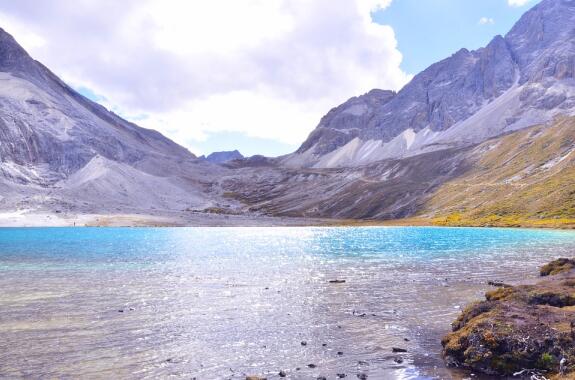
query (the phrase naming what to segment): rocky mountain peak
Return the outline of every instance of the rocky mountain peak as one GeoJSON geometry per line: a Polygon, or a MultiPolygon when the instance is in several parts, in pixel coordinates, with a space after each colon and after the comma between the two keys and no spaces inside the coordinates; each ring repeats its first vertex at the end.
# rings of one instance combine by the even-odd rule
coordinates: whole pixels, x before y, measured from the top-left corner
{"type": "Polygon", "coordinates": [[[554,77],[558,79],[574,78],[575,70],[575,0],[543,0],[523,15],[505,37],[521,70],[521,83],[541,80],[547,77],[554,77]]]}
{"type": "Polygon", "coordinates": [[[461,49],[448,58],[433,64],[417,75],[398,93],[384,97],[385,101],[372,102],[369,94],[349,100],[328,113],[297,151],[284,159],[285,165],[325,167],[360,165],[389,158],[401,158],[433,151],[479,143],[489,138],[551,120],[558,114],[575,115],[575,0],[543,0],[524,15],[506,36],[495,36],[486,47],[472,51],[461,49]]]}
{"type": "Polygon", "coordinates": [[[299,153],[304,152],[318,143],[321,145],[315,146],[315,153],[320,154],[328,152],[347,143],[358,135],[363,127],[372,117],[375,111],[393,99],[396,95],[395,91],[373,89],[365,94],[351,98],[341,105],[330,110],[321,120],[317,128],[303,144],[298,150],[299,153]]]}
{"type": "Polygon", "coordinates": [[[13,36],[6,32],[4,29],[0,28],[0,71],[7,72],[28,72],[34,69],[34,61],[28,54],[16,41],[13,36]]]}

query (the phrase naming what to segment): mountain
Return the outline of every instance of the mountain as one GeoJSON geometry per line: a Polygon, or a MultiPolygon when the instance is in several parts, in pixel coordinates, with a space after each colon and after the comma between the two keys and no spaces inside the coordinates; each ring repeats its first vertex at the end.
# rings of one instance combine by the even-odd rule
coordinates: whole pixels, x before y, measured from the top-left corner
{"type": "Polygon", "coordinates": [[[250,167],[239,161],[236,172],[220,181],[227,197],[242,202],[248,211],[281,216],[374,220],[412,218],[441,225],[575,226],[575,135],[575,0],[543,0],[525,14],[505,37],[497,36],[484,48],[475,51],[461,50],[417,75],[399,92],[375,90],[351,99],[327,113],[316,128],[296,152],[273,160],[253,174],[250,167]]]}
{"type": "MultiPolygon", "coordinates": [[[[0,29],[0,128],[0,152],[3,162],[19,166],[26,164],[33,164],[53,172],[55,176],[52,181],[63,177],[86,165],[92,158],[98,155],[108,159],[131,164],[141,163],[151,157],[172,160],[190,160],[196,157],[182,147],[153,130],[144,129],[128,122],[75,92],[41,64],[33,60],[16,42],[8,33],[0,29]]],[[[23,181],[35,179],[22,176],[23,181]]]]}
{"type": "Polygon", "coordinates": [[[503,134],[538,124],[550,122],[557,114],[575,115],[575,0],[543,0],[525,14],[505,37],[497,36],[485,47],[474,51],[462,49],[450,57],[432,65],[414,78],[398,93],[376,90],[351,99],[330,111],[296,152],[282,159],[284,165],[322,168],[356,166],[391,158],[401,158],[444,149],[469,146],[503,134]]]}
{"type": "Polygon", "coordinates": [[[243,211],[278,216],[345,219],[350,220],[395,220],[415,217],[417,222],[445,225],[512,226],[575,226],[575,117],[560,117],[549,125],[539,125],[514,132],[468,147],[444,149],[404,158],[383,160],[358,167],[328,168],[298,168],[271,166],[260,166],[256,173],[248,165],[219,180],[225,196],[245,205],[243,211]]]}
{"type": "Polygon", "coordinates": [[[118,215],[137,214],[164,218],[161,223],[193,224],[244,223],[283,223],[283,219],[266,219],[261,216],[376,220],[410,218],[441,225],[575,226],[575,0],[543,0],[527,12],[505,37],[497,36],[484,48],[474,51],[462,50],[419,73],[399,93],[377,89],[351,99],[327,113],[297,152],[277,158],[258,156],[242,158],[239,152],[217,152],[201,159],[155,131],[138,127],[75,92],[41,64],[35,61],[5,32],[0,30],[0,211],[0,224],[5,213],[20,212],[75,215],[98,214],[118,219],[118,215]]]}
{"type": "Polygon", "coordinates": [[[235,160],[245,158],[237,149],[232,151],[228,151],[214,152],[210,154],[206,157],[207,156],[200,156],[199,158],[216,164],[220,164],[235,160]]]}
{"type": "Polygon", "coordinates": [[[206,174],[221,170],[200,161],[190,152],[154,130],[145,129],[127,121],[77,93],[39,62],[33,60],[11,35],[0,29],[0,187],[1,191],[0,205],[3,209],[56,210],[80,212],[107,212],[119,210],[147,210],[154,209],[177,210],[211,204],[212,200],[201,180],[206,174]]]}

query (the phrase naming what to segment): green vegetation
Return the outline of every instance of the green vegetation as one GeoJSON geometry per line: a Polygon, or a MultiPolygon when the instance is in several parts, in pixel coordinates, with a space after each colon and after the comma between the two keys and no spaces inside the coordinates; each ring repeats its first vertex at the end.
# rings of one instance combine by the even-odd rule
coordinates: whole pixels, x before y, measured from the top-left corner
{"type": "Polygon", "coordinates": [[[537,364],[538,367],[541,368],[549,370],[553,369],[556,365],[556,360],[552,355],[548,353],[543,353],[545,354],[542,354],[537,364]]]}
{"type": "Polygon", "coordinates": [[[554,275],[565,272],[569,271],[575,268],[575,260],[566,258],[560,258],[549,263],[543,266],[540,271],[540,276],[547,276],[554,275]]]}
{"type": "Polygon", "coordinates": [[[575,228],[575,146],[575,118],[561,118],[551,127],[534,127],[483,143],[475,148],[469,161],[470,168],[464,175],[442,185],[428,200],[421,215],[431,216],[432,224],[444,226],[480,226],[533,227],[575,228]]]}

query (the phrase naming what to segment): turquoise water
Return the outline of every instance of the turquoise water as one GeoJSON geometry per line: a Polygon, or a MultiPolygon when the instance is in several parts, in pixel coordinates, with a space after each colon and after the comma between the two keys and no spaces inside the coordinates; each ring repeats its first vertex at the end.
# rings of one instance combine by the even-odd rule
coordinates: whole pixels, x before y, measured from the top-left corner
{"type": "Polygon", "coordinates": [[[482,296],[488,280],[516,281],[536,277],[538,265],[560,256],[571,256],[575,250],[575,233],[567,231],[503,229],[396,228],[374,227],[350,228],[84,228],[0,229],[0,377],[143,378],[245,378],[246,374],[278,378],[278,371],[285,370],[290,378],[307,379],[344,373],[351,379],[364,372],[371,378],[461,378],[468,375],[446,370],[441,362],[439,341],[463,305],[482,296]],[[407,354],[392,354],[391,347],[408,348],[407,354]],[[328,282],[337,279],[347,281],[339,285],[328,282]]]}

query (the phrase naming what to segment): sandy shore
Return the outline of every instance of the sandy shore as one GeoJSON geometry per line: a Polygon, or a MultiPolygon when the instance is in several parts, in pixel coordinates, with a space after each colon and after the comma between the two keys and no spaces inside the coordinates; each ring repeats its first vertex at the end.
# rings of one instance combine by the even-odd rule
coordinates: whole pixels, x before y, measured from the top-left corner
{"type": "Polygon", "coordinates": [[[353,224],[360,224],[360,222],[353,221],[349,223],[337,220],[302,218],[273,217],[250,215],[228,215],[188,212],[164,214],[162,213],[154,214],[127,213],[117,214],[74,214],[39,212],[22,211],[4,212],[0,213],[0,227],[99,227],[175,227],[198,226],[244,226],[248,227],[281,226],[319,226],[353,224]]]}
{"type": "MultiPolygon", "coordinates": [[[[416,217],[392,220],[369,220],[275,217],[249,214],[243,215],[222,214],[201,212],[168,212],[142,213],[138,211],[119,213],[102,213],[90,212],[78,214],[66,213],[56,213],[47,211],[31,210],[0,211],[0,227],[142,227],[253,227],[306,226],[420,226],[463,227],[467,225],[445,225],[434,223],[433,219],[421,217],[416,217]]],[[[575,227],[570,224],[547,224],[527,223],[518,226],[496,225],[485,226],[477,225],[478,227],[512,227],[535,228],[570,229],[575,227]]],[[[476,225],[468,225],[470,228],[476,225]]]]}
{"type": "Polygon", "coordinates": [[[50,210],[32,209],[22,209],[18,210],[0,210],[0,227],[132,227],[193,227],[197,226],[218,227],[234,226],[243,227],[310,226],[431,226],[431,220],[419,218],[409,218],[398,220],[381,221],[367,220],[333,219],[290,217],[277,217],[252,214],[235,215],[192,211],[150,211],[130,210],[122,212],[113,212],[94,210],[87,210],[81,213],[69,212],[54,212],[50,210]]]}

